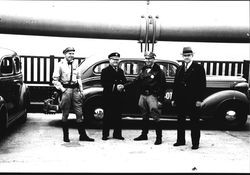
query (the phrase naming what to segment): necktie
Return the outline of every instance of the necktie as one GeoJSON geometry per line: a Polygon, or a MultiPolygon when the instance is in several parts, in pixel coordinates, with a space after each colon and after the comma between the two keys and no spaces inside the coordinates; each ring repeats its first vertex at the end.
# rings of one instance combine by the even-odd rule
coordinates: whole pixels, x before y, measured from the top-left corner
{"type": "Polygon", "coordinates": [[[185,64],[185,72],[186,72],[188,68],[188,64],[186,62],[185,64]]]}
{"type": "Polygon", "coordinates": [[[73,63],[69,64],[71,68],[70,80],[69,85],[71,83],[72,79],[73,72],[73,68],[72,64],[73,63]]]}

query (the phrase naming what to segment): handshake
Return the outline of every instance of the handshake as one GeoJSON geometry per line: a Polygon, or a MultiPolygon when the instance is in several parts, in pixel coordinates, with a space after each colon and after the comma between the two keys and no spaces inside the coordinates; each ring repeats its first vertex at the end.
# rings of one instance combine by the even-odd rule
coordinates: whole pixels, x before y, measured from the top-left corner
{"type": "Polygon", "coordinates": [[[117,85],[117,89],[120,93],[121,92],[124,90],[124,85],[120,84],[117,85]]]}

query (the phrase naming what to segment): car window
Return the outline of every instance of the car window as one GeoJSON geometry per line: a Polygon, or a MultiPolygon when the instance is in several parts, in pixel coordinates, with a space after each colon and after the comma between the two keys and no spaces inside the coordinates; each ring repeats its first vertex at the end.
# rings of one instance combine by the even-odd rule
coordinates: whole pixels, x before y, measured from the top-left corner
{"type": "Polygon", "coordinates": [[[99,64],[94,67],[93,72],[96,74],[101,74],[102,69],[106,68],[109,64],[108,62],[103,62],[99,64]]]}
{"type": "Polygon", "coordinates": [[[15,57],[14,60],[14,62],[16,73],[20,73],[21,71],[21,62],[19,58],[17,57],[15,57]]]}
{"type": "Polygon", "coordinates": [[[128,60],[126,61],[121,61],[119,65],[119,67],[123,70],[125,75],[137,75],[141,72],[140,71],[145,64],[145,62],[141,61],[134,61],[128,60]]]}
{"type": "Polygon", "coordinates": [[[0,69],[2,74],[12,74],[13,72],[13,66],[12,57],[6,57],[2,59],[1,65],[1,69],[0,69]]]}
{"type": "Polygon", "coordinates": [[[175,74],[176,74],[177,66],[171,63],[161,62],[157,62],[157,63],[163,71],[164,71],[167,78],[174,78],[175,74]]]}

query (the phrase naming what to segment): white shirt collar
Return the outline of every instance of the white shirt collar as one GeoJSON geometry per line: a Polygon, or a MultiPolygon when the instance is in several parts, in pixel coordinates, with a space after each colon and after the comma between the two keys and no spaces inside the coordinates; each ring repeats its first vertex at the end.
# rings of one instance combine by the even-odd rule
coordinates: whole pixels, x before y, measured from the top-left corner
{"type": "Polygon", "coordinates": [[[193,61],[192,59],[188,64],[187,62],[187,68],[188,70],[191,65],[193,61]]]}

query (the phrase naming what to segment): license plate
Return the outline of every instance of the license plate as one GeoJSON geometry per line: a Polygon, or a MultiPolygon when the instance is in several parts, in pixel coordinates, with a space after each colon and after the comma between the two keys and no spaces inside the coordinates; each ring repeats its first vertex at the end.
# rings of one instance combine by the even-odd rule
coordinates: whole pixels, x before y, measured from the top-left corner
{"type": "Polygon", "coordinates": [[[167,89],[164,97],[165,101],[171,101],[172,99],[172,89],[167,89]]]}

